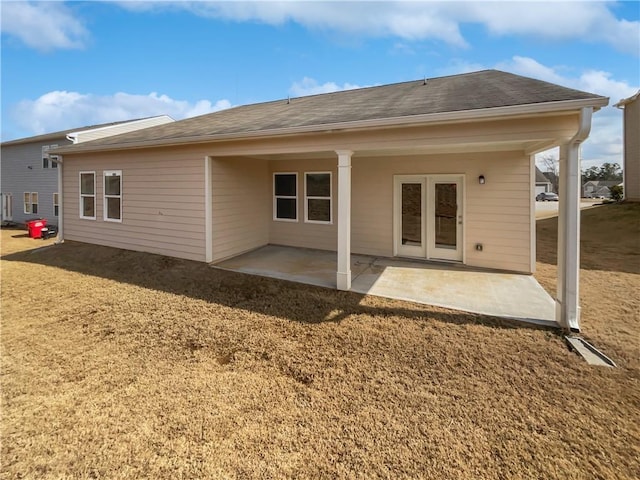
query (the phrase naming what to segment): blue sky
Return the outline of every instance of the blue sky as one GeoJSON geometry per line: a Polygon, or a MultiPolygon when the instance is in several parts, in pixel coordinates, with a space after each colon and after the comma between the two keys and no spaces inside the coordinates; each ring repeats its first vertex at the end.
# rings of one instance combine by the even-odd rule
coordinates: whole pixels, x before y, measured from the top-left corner
{"type": "MultiPolygon", "coordinates": [[[[0,1],[2,21],[2,140],[94,124],[164,114],[180,119],[247,103],[453,74],[489,68],[496,68],[611,97],[610,105],[637,92],[640,86],[640,2],[456,2],[168,2],[60,2],[0,1]]],[[[619,110],[610,106],[595,114],[591,136],[583,148],[583,168],[608,161],[622,163],[622,118],[619,110]]]]}

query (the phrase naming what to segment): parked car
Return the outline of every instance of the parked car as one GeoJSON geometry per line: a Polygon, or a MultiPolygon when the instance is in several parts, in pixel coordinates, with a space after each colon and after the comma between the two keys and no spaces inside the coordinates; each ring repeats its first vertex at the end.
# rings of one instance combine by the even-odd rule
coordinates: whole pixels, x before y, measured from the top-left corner
{"type": "Polygon", "coordinates": [[[556,193],[550,192],[541,192],[535,197],[536,201],[559,201],[558,195],[556,193]]]}

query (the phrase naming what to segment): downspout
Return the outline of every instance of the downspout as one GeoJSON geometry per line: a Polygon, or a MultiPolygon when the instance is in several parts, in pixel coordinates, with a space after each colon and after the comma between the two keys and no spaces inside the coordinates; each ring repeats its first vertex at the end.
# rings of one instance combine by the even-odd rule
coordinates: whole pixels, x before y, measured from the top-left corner
{"type": "Polygon", "coordinates": [[[561,199],[559,207],[558,234],[558,281],[556,305],[556,319],[563,328],[576,331],[580,331],[579,322],[580,317],[579,296],[580,240],[580,160],[579,156],[581,143],[589,137],[593,108],[585,107],[580,110],[578,131],[566,144],[561,146],[560,158],[565,160],[560,162],[560,191],[561,199]]]}
{"type": "Polygon", "coordinates": [[[63,160],[62,155],[58,155],[58,202],[58,234],[56,239],[55,244],[60,244],[64,243],[64,206],[63,183],[63,160]]]}

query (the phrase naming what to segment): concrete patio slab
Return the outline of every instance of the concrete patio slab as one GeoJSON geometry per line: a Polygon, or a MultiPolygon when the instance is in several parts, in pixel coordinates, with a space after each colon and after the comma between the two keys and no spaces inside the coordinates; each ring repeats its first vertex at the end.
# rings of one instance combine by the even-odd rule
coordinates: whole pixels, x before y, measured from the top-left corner
{"type": "MultiPolygon", "coordinates": [[[[555,302],[538,283],[533,276],[475,269],[460,265],[352,255],[351,262],[353,292],[431,305],[551,326],[559,326],[555,321],[555,302]]],[[[269,245],[259,249],[222,262],[213,266],[218,268],[336,289],[336,252],[269,245]]]]}

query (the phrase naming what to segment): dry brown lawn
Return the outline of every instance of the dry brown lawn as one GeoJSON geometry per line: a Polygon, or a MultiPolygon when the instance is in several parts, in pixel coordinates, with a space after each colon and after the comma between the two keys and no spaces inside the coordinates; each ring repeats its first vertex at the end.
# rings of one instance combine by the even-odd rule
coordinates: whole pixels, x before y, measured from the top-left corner
{"type": "MultiPolygon", "coordinates": [[[[583,212],[583,265],[581,286],[584,334],[615,360],[620,368],[591,367],[567,349],[559,332],[470,314],[226,272],[197,263],[70,242],[39,250],[32,249],[52,243],[20,238],[17,230],[2,230],[2,462],[0,478],[194,478],[230,478],[629,479],[640,479],[640,297],[640,206],[612,205],[583,212]]],[[[539,221],[539,281],[550,290],[555,283],[555,219],[539,221]]]]}

